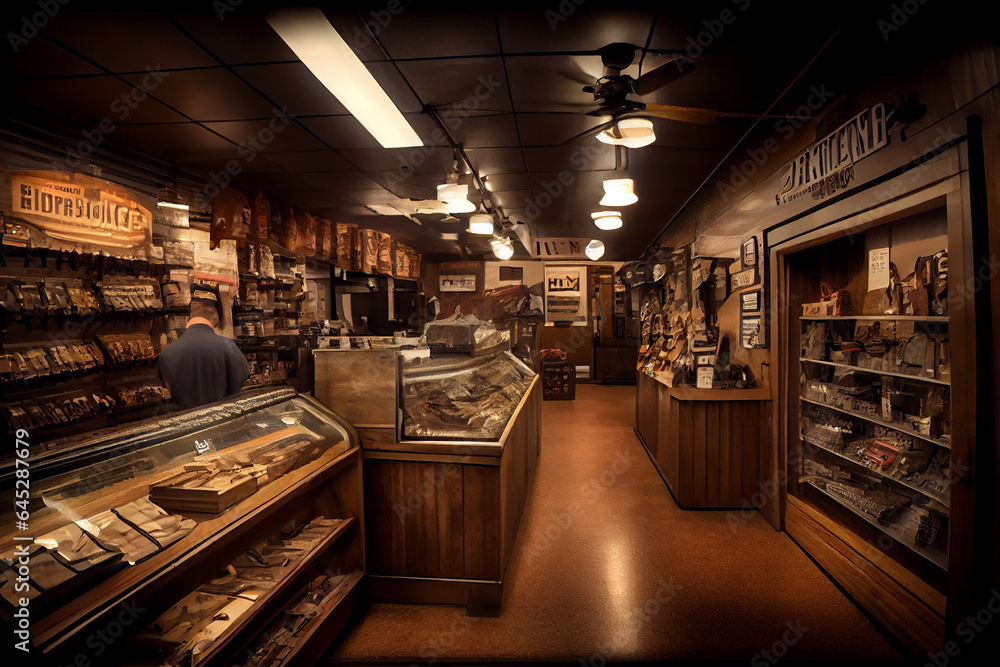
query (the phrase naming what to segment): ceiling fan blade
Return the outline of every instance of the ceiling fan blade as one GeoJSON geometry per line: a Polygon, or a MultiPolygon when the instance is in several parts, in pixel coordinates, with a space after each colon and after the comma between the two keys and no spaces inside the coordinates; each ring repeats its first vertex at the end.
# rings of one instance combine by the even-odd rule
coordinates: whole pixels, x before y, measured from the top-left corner
{"type": "Polygon", "coordinates": [[[694,70],[694,64],[692,60],[679,56],[677,59],[659,66],[641,75],[635,81],[634,88],[637,94],[643,96],[653,92],[677,80],[694,70]]]}
{"type": "Polygon", "coordinates": [[[719,117],[736,118],[766,118],[777,119],[784,118],[789,119],[795,116],[720,111],[711,109],[670,105],[646,104],[645,114],[676,121],[704,124],[714,123],[719,117]]]}
{"type": "Polygon", "coordinates": [[[568,144],[580,138],[594,135],[611,127],[614,126],[614,120],[612,120],[587,130],[568,139],[561,144],[563,145],[568,144]]]}
{"type": "Polygon", "coordinates": [[[660,118],[682,122],[705,124],[711,124],[717,119],[719,112],[709,109],[670,105],[650,104],[646,104],[645,115],[649,115],[660,118]]]}

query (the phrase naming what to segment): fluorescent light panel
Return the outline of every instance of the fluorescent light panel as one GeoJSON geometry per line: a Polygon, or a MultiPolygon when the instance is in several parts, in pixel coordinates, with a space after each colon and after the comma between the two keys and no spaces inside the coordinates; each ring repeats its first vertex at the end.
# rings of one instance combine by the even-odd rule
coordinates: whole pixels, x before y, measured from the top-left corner
{"type": "Polygon", "coordinates": [[[267,15],[268,23],[316,77],[372,135],[385,148],[398,148],[424,145],[422,141],[368,70],[328,20],[320,9],[313,7],[275,10],[267,15]]]}

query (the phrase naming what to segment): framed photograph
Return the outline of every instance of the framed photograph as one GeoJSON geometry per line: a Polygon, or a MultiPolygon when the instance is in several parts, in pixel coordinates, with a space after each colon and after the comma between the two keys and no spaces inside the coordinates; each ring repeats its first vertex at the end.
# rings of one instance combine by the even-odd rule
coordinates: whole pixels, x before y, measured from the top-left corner
{"type": "Polygon", "coordinates": [[[504,265],[499,266],[499,278],[500,282],[513,282],[519,284],[523,284],[523,269],[524,268],[504,265]]]}
{"type": "Polygon", "coordinates": [[[757,239],[755,235],[742,243],[741,250],[741,263],[743,268],[745,269],[751,266],[756,266],[758,262],[758,256],[757,239]]]}
{"type": "Polygon", "coordinates": [[[476,292],[476,276],[472,274],[470,275],[441,275],[439,278],[439,291],[444,292],[476,292]]]}

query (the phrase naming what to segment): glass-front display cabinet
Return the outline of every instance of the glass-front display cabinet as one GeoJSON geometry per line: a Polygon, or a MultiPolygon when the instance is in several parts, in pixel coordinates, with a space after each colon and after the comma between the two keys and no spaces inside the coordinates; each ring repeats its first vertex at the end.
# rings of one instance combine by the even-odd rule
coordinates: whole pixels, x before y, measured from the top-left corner
{"type": "Polygon", "coordinates": [[[343,624],[364,571],[363,522],[359,444],[355,430],[324,405],[289,388],[253,390],[223,402],[49,442],[36,442],[29,431],[17,431],[17,442],[0,470],[5,517],[0,544],[0,589],[3,615],[20,630],[24,649],[54,665],[84,657],[92,664],[194,665],[209,664],[285,664],[318,656],[343,624]]]}

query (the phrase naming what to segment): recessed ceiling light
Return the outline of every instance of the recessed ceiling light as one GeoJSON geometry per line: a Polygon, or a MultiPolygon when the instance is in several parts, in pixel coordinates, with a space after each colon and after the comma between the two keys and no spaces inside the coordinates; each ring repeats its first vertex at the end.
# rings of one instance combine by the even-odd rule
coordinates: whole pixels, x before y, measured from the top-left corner
{"type": "Polygon", "coordinates": [[[327,19],[323,11],[315,7],[298,7],[268,12],[266,19],[273,29],[314,75],[385,148],[398,148],[424,145],[422,141],[366,67],[327,19]]]}

